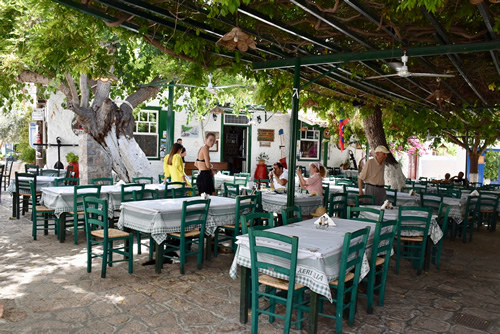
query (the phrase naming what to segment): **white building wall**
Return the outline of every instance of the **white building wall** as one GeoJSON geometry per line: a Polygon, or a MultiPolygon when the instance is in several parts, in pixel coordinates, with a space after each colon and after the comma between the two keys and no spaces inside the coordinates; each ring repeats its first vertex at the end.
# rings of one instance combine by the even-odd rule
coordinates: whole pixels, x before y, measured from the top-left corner
{"type": "Polygon", "coordinates": [[[465,172],[466,160],[466,152],[463,148],[457,147],[457,152],[456,156],[439,156],[425,155],[419,158],[418,168],[417,173],[417,179],[420,177],[425,177],[437,179],[444,179],[444,174],[449,173],[453,176],[457,175],[460,171],[465,172]]]}

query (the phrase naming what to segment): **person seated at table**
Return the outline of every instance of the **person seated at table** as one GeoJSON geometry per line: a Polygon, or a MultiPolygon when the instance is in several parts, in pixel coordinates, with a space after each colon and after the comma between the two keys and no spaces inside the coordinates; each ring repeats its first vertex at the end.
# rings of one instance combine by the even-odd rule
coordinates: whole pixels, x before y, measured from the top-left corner
{"type": "Polygon", "coordinates": [[[450,173],[446,173],[445,176],[445,178],[440,182],[443,183],[450,183],[450,179],[451,175],[450,173]]]}
{"type": "Polygon", "coordinates": [[[450,183],[461,184],[464,186],[468,186],[468,182],[467,179],[464,178],[464,174],[463,172],[459,172],[458,175],[455,176],[450,178],[449,181],[450,183]]]}
{"type": "Polygon", "coordinates": [[[323,190],[322,181],[326,174],[326,169],[321,163],[317,162],[311,162],[309,166],[310,177],[306,179],[303,177],[301,169],[297,167],[296,173],[299,179],[299,183],[301,188],[307,190],[311,194],[315,194],[319,196],[323,196],[323,190]]]}
{"type": "Polygon", "coordinates": [[[184,163],[183,165],[181,154],[183,146],[181,144],[175,143],[172,148],[169,154],[165,156],[164,161],[164,167],[165,179],[164,184],[169,176],[172,182],[186,182],[186,186],[190,187],[191,185],[185,174],[184,169],[184,163]]]}
{"type": "Polygon", "coordinates": [[[270,185],[272,185],[274,189],[285,189],[288,181],[288,170],[284,168],[284,167],[281,162],[276,162],[273,166],[273,170],[269,173],[268,178],[269,176],[270,185]]]}
{"type": "Polygon", "coordinates": [[[205,136],[205,144],[199,150],[197,154],[197,158],[195,162],[195,166],[200,172],[197,178],[196,184],[200,194],[205,193],[209,195],[215,195],[214,178],[212,171],[213,167],[210,161],[209,149],[215,144],[216,138],[215,134],[211,132],[207,132],[205,136]]]}

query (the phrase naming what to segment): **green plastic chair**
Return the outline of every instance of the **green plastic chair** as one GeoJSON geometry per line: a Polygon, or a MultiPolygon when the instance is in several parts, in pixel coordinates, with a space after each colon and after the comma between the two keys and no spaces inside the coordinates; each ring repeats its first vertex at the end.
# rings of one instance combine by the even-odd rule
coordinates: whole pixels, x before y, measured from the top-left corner
{"type": "Polygon", "coordinates": [[[447,233],[449,216],[450,206],[444,203],[442,203],[441,207],[440,207],[437,220],[440,227],[443,233],[443,237],[439,241],[437,244],[432,243],[432,263],[435,264],[437,269],[440,270],[440,262],[442,250],[443,243],[447,233]]]}
{"type": "Polygon", "coordinates": [[[79,178],[67,177],[63,177],[65,178],[59,178],[54,180],[54,183],[56,187],[65,186],[74,186],[79,185],[79,178]]]}
{"type": "Polygon", "coordinates": [[[224,197],[235,197],[241,194],[240,193],[239,185],[236,184],[224,183],[223,186],[224,189],[223,194],[224,197]]]}
{"type": "Polygon", "coordinates": [[[133,234],[116,229],[109,228],[108,221],[108,204],[107,200],[102,200],[92,197],[83,197],[85,225],[87,244],[87,272],[90,273],[92,269],[92,258],[102,258],[101,278],[105,278],[107,266],[111,267],[113,263],[122,262],[128,262],[128,272],[133,273],[133,234]],[[124,255],[123,259],[117,260],[113,260],[113,253],[124,255]],[[112,244],[116,241],[125,241],[124,245],[116,247],[112,244]],[[97,252],[94,247],[98,245],[102,245],[102,252],[97,252]]]}
{"type": "Polygon", "coordinates": [[[184,188],[186,185],[186,183],[184,182],[168,182],[168,180],[165,184],[164,198],[173,198],[173,189],[176,189],[175,185],[176,186],[180,188],[184,188]]]}
{"type": "Polygon", "coordinates": [[[218,226],[215,231],[214,240],[214,256],[217,257],[219,247],[229,249],[236,251],[236,238],[241,232],[240,219],[241,215],[246,214],[254,213],[256,209],[257,203],[257,195],[251,195],[241,196],[241,195],[236,197],[235,220],[235,224],[227,224],[222,226],[218,226]],[[222,243],[227,241],[231,241],[231,245],[227,246],[222,243]],[[226,234],[223,236],[221,236],[221,232],[226,234]]]}
{"type": "Polygon", "coordinates": [[[298,245],[299,241],[298,237],[292,236],[292,237],[266,231],[251,229],[249,231],[249,238],[251,265],[251,284],[252,288],[251,301],[252,306],[251,333],[258,334],[259,315],[264,314],[269,316],[269,322],[273,324],[275,317],[285,320],[283,333],[289,333],[290,327],[297,323],[297,329],[301,329],[301,323],[309,317],[303,317],[303,311],[307,310],[303,296],[306,287],[295,283],[297,263],[298,245]],[[285,245],[288,251],[271,247],[273,243],[257,243],[257,241],[262,239],[285,245]],[[287,307],[284,315],[276,313],[276,303],[283,304],[287,307]],[[272,277],[262,273],[262,271],[266,271],[274,273],[278,275],[288,277],[288,281],[272,277]],[[264,298],[268,300],[267,307],[261,308],[262,303],[259,303],[259,298],[264,298]],[[292,312],[294,308],[298,309],[296,320],[292,322],[292,312]],[[259,289],[259,285],[264,285],[266,289],[259,289]],[[278,257],[279,261],[272,261],[278,257]],[[285,267],[283,263],[290,264],[285,267]],[[276,293],[279,289],[280,293],[276,293]],[[282,295],[286,292],[286,296],[282,295]]]}
{"type": "Polygon", "coordinates": [[[437,194],[433,193],[420,193],[420,206],[423,207],[429,208],[431,209],[433,214],[437,214],[439,210],[439,208],[443,200],[443,199],[442,195],[437,194]]]}
{"type": "Polygon", "coordinates": [[[323,302],[328,299],[320,296],[319,316],[335,319],[336,325],[336,334],[342,334],[342,323],[344,310],[349,309],[348,324],[351,328],[354,324],[358,289],[358,284],[360,276],[361,268],[368,238],[370,227],[368,226],[354,232],[346,233],[344,239],[338,279],[329,283],[330,288],[336,292],[333,299],[336,311],[334,315],[322,313],[323,306],[323,302]],[[350,294],[350,296],[345,302],[344,299],[350,294]],[[354,268],[352,269],[348,272],[349,268],[354,268]],[[349,284],[345,283],[352,282],[349,284]]]}
{"type": "Polygon", "coordinates": [[[105,178],[95,178],[91,179],[90,183],[93,185],[113,185],[113,178],[109,178],[103,177],[105,178]]]}
{"type": "Polygon", "coordinates": [[[242,236],[243,235],[248,233],[249,228],[253,228],[255,230],[263,230],[275,227],[274,213],[270,212],[257,212],[244,215],[240,215],[240,223],[242,232],[242,236]]]}
{"type": "Polygon", "coordinates": [[[398,219],[398,223],[396,243],[396,274],[399,274],[400,259],[404,258],[412,260],[414,268],[417,269],[417,275],[421,274],[423,267],[426,246],[432,215],[432,211],[430,208],[409,206],[411,207],[404,206],[399,208],[398,219]],[[404,231],[410,231],[417,232],[421,236],[404,236],[404,231]],[[422,212],[420,215],[411,213],[410,211],[422,212]]]}
{"type": "Polygon", "coordinates": [[[55,230],[54,231],[57,235],[58,227],[58,220],[55,214],[55,210],[46,207],[37,203],[37,197],[35,184],[31,180],[30,182],[31,200],[33,204],[32,209],[32,236],[34,240],[37,240],[37,231],[42,230],[44,233],[44,235],[48,235],[49,229],[55,230]],[[54,223],[48,223],[51,219],[54,223]]]}
{"type": "Polygon", "coordinates": [[[132,178],[132,183],[150,184],[153,184],[153,177],[134,177],[136,178],[132,178]]]}
{"type": "Polygon", "coordinates": [[[374,205],[375,201],[374,196],[372,195],[357,195],[355,198],[355,206],[366,205],[374,205]]]}
{"type": "Polygon", "coordinates": [[[382,210],[373,208],[363,207],[347,207],[347,218],[355,220],[368,222],[373,223],[381,222],[383,221],[384,213],[386,211],[382,210]],[[377,216],[377,219],[373,219],[361,217],[363,212],[366,212],[371,213],[377,216]]]}
{"type": "Polygon", "coordinates": [[[281,210],[283,225],[293,224],[294,223],[302,221],[302,216],[301,207],[297,205],[293,205],[295,206],[285,208],[281,210]]]}
{"type": "Polygon", "coordinates": [[[397,191],[395,190],[386,190],[386,197],[393,206],[397,206],[397,191]]]}
{"type": "Polygon", "coordinates": [[[201,200],[183,201],[182,208],[181,227],[179,232],[169,233],[167,239],[162,246],[162,257],[171,259],[180,260],[180,274],[185,275],[185,269],[186,257],[190,255],[197,255],[197,266],[198,270],[202,269],[205,231],[206,222],[210,203],[210,199],[201,200]],[[167,255],[172,252],[179,252],[180,256],[179,258],[167,255]],[[197,245],[197,249],[193,250],[192,245],[197,245]],[[176,240],[176,243],[168,243],[172,240],[176,240]]]}
{"type": "Polygon", "coordinates": [[[374,295],[377,290],[378,292],[379,300],[378,305],[383,307],[384,303],[386,283],[393,243],[397,228],[397,220],[392,220],[388,221],[381,221],[376,223],[375,228],[372,250],[369,262],[370,264],[370,270],[367,276],[362,280],[367,283],[367,313],[373,314],[374,295]]]}
{"type": "MultiPolygon", "coordinates": [[[[16,206],[16,218],[20,220],[20,214],[22,211],[22,215],[29,211],[29,206],[33,204],[31,200],[31,189],[30,182],[36,185],[37,174],[28,173],[21,173],[15,172],[15,179],[16,191],[18,195],[16,202],[12,204],[16,206]],[[20,207],[22,202],[22,208],[20,207]]],[[[41,196],[41,192],[36,192],[36,196],[37,198],[41,196]]]]}
{"type": "Polygon", "coordinates": [[[347,193],[343,192],[345,193],[336,193],[330,194],[329,204],[328,209],[329,216],[332,217],[346,218],[347,216],[347,193]]]}
{"type": "Polygon", "coordinates": [[[38,165],[34,164],[25,164],[25,173],[29,173],[37,175],[40,175],[40,169],[38,165]],[[34,172],[29,172],[30,169],[35,170],[34,172]]]}
{"type": "Polygon", "coordinates": [[[101,186],[99,185],[79,185],[74,187],[73,196],[73,211],[67,213],[73,217],[73,222],[63,221],[59,223],[65,224],[65,228],[69,226],[73,227],[74,241],[75,244],[78,244],[78,230],[85,227],[85,220],[83,206],[83,199],[86,197],[93,197],[100,198],[101,186]]]}
{"type": "MultiPolygon", "coordinates": [[[[473,232],[475,224],[478,214],[478,210],[479,196],[469,196],[467,199],[464,217],[463,221],[461,225],[462,229],[461,228],[462,240],[465,244],[467,240],[467,230],[469,233],[469,241],[472,241],[473,232]]],[[[455,231],[458,232],[458,229],[455,231]]]]}

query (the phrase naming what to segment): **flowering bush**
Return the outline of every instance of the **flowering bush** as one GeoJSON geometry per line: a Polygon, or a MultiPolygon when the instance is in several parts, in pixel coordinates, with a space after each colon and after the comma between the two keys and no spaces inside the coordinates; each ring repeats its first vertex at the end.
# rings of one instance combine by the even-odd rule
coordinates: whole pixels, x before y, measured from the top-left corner
{"type": "Polygon", "coordinates": [[[390,143],[390,150],[393,155],[399,160],[405,153],[409,155],[418,154],[416,155],[421,156],[426,155],[430,153],[427,144],[421,143],[419,139],[414,137],[408,139],[407,149],[401,145],[397,146],[393,143],[390,143]]]}

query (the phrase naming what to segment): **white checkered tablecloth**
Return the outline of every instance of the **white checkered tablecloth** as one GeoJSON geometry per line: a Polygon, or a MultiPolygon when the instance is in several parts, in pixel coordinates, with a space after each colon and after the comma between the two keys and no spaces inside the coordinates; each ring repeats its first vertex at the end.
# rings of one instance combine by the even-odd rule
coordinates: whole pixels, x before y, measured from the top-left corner
{"type": "MultiPolygon", "coordinates": [[[[315,218],[297,223],[270,229],[268,231],[286,235],[291,235],[299,237],[299,246],[297,267],[296,282],[306,286],[315,292],[328,298],[332,302],[331,290],[329,286],[329,282],[336,280],[339,274],[342,247],[345,234],[351,232],[370,226],[371,228],[367,246],[367,251],[364,256],[362,265],[361,278],[366,276],[369,271],[368,257],[371,250],[374,234],[374,228],[373,224],[364,222],[335,218],[333,219],[337,226],[326,229],[318,229],[314,222],[315,218]]],[[[237,236],[238,248],[228,275],[235,280],[237,277],[238,265],[250,268],[251,264],[248,235],[237,236]]],[[[288,277],[277,273],[263,270],[262,273],[281,279],[288,279],[288,277]]],[[[278,243],[272,243],[278,248],[286,249],[285,246],[278,243]]]]}
{"type": "MultiPolygon", "coordinates": [[[[41,191],[42,188],[54,186],[55,179],[61,178],[62,177],[46,176],[37,176],[37,181],[36,179],[37,184],[36,187],[37,191],[41,191]]],[[[11,196],[16,190],[15,178],[12,178],[7,190],[11,196]]],[[[28,180],[28,178],[24,177],[19,177],[20,180],[28,180]]]]}
{"type": "MultiPolygon", "coordinates": [[[[274,192],[268,191],[262,191],[262,202],[263,210],[271,212],[281,213],[281,210],[287,208],[287,194],[279,194],[274,192]]],[[[299,193],[295,193],[295,205],[301,206],[302,214],[305,215],[309,215],[313,212],[319,207],[323,205],[323,196],[315,196],[307,194],[299,193]]]]}
{"type": "MultiPolygon", "coordinates": [[[[443,233],[437,222],[437,215],[433,215],[431,220],[431,224],[429,230],[429,237],[436,245],[443,236],[443,233]]],[[[397,220],[398,218],[399,211],[397,207],[394,207],[394,209],[385,209],[384,216],[384,221],[391,220],[397,220]]],[[[370,219],[376,220],[379,216],[375,214],[370,212],[360,212],[360,217],[370,219]]],[[[423,234],[418,231],[403,230],[401,235],[408,236],[420,236],[423,234]]],[[[409,211],[409,214],[416,216],[426,215],[419,211],[409,211]]],[[[378,206],[363,206],[377,209],[381,208],[378,206]]],[[[411,222],[404,222],[409,224],[411,222]]]]}
{"type": "MultiPolygon", "coordinates": [[[[127,228],[151,234],[154,240],[159,244],[163,242],[166,238],[168,233],[179,232],[180,228],[182,212],[182,201],[198,200],[201,197],[187,197],[185,198],[152,200],[122,203],[120,216],[118,224],[118,228],[122,229],[127,228]]],[[[234,223],[236,204],[236,200],[231,198],[212,196],[206,226],[206,234],[210,235],[214,234],[216,227],[234,223]]]]}

